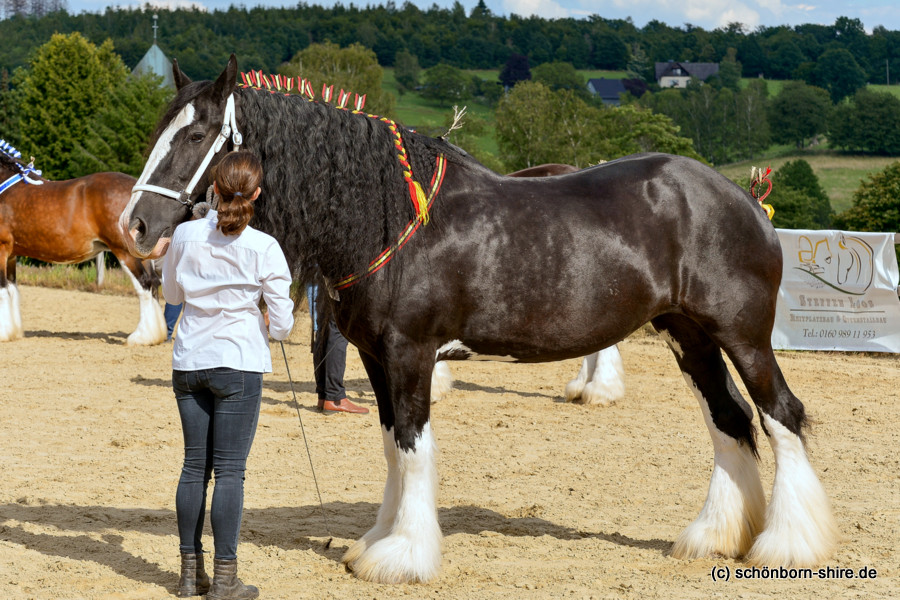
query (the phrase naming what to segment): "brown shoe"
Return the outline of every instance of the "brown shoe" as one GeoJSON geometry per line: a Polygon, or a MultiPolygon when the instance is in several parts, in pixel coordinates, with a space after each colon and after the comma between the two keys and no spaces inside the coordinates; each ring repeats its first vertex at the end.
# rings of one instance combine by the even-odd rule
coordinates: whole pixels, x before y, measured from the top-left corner
{"type": "Polygon", "coordinates": [[[350,402],[347,398],[334,401],[319,399],[318,404],[318,408],[324,412],[343,412],[357,414],[365,414],[369,413],[369,409],[364,407],[358,406],[350,402]]]}

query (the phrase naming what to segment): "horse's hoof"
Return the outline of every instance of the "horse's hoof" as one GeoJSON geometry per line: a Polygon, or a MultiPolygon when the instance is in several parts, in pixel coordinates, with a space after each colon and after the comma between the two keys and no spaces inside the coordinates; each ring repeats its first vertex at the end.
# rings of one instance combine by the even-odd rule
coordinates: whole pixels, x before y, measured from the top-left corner
{"type": "MultiPolygon", "coordinates": [[[[429,543],[425,540],[418,539],[416,544],[405,536],[395,534],[381,539],[369,546],[353,560],[345,562],[347,568],[353,572],[355,576],[366,581],[389,584],[427,582],[435,578],[439,574],[441,560],[440,547],[440,537],[436,538],[437,543],[429,543]]],[[[352,546],[345,555],[345,559],[353,550],[352,546]]]]}

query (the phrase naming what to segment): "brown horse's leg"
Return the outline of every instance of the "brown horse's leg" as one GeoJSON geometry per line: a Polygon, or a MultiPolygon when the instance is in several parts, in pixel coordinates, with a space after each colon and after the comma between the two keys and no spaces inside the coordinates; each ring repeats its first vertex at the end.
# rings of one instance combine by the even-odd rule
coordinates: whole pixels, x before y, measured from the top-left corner
{"type": "Polygon", "coordinates": [[[127,345],[152,345],[164,342],[167,336],[167,330],[162,308],[158,300],[158,292],[159,280],[150,260],[147,267],[140,261],[123,250],[112,250],[129,275],[140,300],[140,318],[137,328],[127,338],[127,345]]]}
{"type": "Polygon", "coordinates": [[[13,340],[23,336],[21,319],[19,308],[19,295],[15,283],[15,258],[12,254],[13,243],[11,235],[6,231],[0,230],[0,342],[13,340]]]}

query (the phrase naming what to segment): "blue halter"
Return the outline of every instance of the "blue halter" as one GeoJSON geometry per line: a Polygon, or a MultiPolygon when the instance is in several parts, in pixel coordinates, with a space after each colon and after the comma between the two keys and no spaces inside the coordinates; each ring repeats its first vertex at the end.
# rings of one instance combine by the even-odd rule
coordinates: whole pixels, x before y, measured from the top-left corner
{"type": "MultiPolygon", "coordinates": [[[[37,185],[41,185],[45,182],[39,179],[42,174],[42,172],[34,168],[33,161],[25,165],[18,162],[16,164],[20,172],[12,176],[0,184],[0,195],[21,180],[28,184],[37,185]],[[38,179],[33,179],[29,177],[31,175],[37,176],[38,179]]],[[[21,153],[4,140],[0,139],[0,151],[14,159],[21,159],[21,153]]]]}

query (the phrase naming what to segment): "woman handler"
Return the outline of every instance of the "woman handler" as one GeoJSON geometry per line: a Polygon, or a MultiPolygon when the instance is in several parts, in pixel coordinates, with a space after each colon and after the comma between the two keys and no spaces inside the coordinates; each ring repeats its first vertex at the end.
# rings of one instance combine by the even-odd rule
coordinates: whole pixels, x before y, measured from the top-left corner
{"type": "Polygon", "coordinates": [[[237,577],[237,547],[243,507],[243,485],[246,462],[253,441],[259,415],[263,373],[272,371],[265,319],[259,307],[261,297],[269,308],[268,334],[277,341],[287,338],[293,325],[293,303],[289,296],[291,277],[284,254],[274,238],[248,226],[264,175],[259,160],[249,151],[229,153],[213,170],[218,207],[201,219],[177,226],[164,261],[162,282],[165,299],[174,304],[184,302],[184,312],[173,348],[173,387],[183,428],[185,457],[175,499],[182,563],[177,595],[183,597],[208,593],[209,600],[251,599],[258,597],[257,587],[244,585],[237,577]],[[214,472],[215,483],[210,512],[215,551],[213,584],[204,572],[202,538],[208,482],[214,472]]]}

